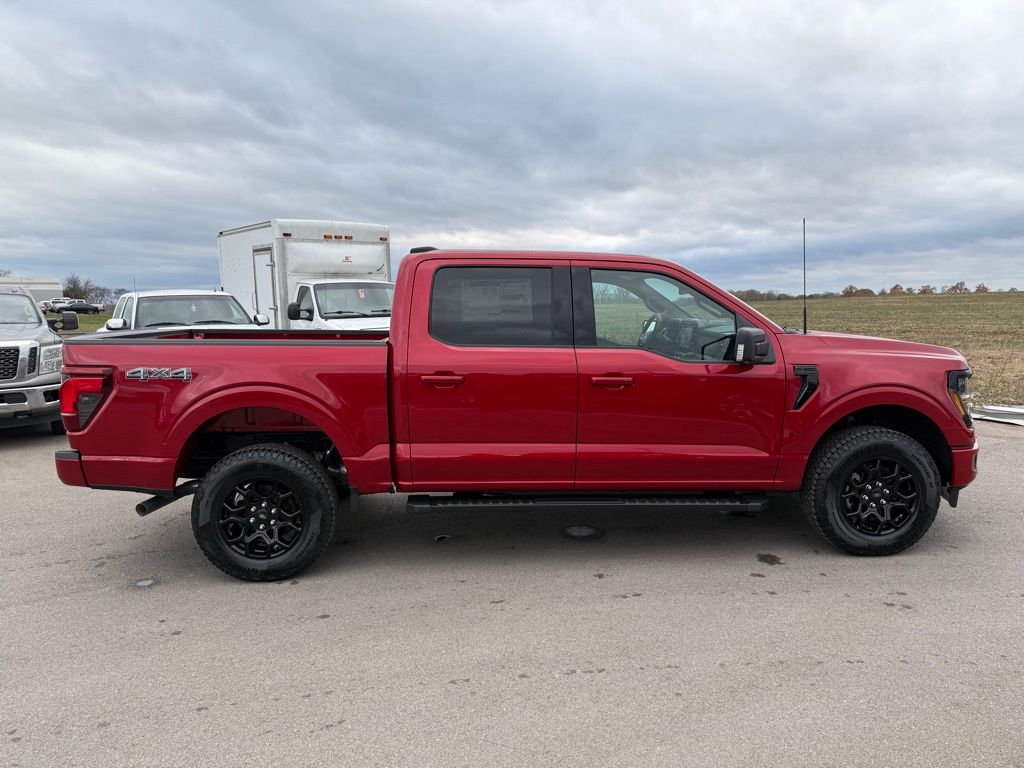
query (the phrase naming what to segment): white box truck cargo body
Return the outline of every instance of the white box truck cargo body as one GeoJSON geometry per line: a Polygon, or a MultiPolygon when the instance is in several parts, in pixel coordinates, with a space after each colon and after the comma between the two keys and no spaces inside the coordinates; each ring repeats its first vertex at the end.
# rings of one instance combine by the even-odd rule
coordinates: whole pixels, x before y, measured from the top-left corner
{"type": "MultiPolygon", "coordinates": [[[[274,328],[288,328],[297,324],[288,320],[287,309],[289,302],[295,301],[300,285],[329,282],[390,282],[391,276],[389,229],[386,225],[336,221],[274,219],[260,223],[222,231],[217,235],[222,289],[234,295],[251,314],[267,314],[274,328]]],[[[388,318],[352,318],[344,319],[345,328],[386,328],[388,318]]],[[[310,323],[299,323],[308,328],[310,323]]]]}
{"type": "Polygon", "coordinates": [[[61,283],[54,278],[40,278],[13,276],[0,277],[0,288],[23,288],[37,302],[48,301],[52,298],[61,295],[63,291],[61,283]]]}

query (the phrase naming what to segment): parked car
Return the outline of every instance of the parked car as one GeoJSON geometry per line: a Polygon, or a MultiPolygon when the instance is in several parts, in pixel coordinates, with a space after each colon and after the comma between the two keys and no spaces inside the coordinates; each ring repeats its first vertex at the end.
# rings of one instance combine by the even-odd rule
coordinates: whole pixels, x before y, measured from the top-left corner
{"type": "Polygon", "coordinates": [[[74,312],[78,314],[99,314],[104,307],[81,300],[75,300],[61,305],[61,311],[74,312]]]}
{"type": "Polygon", "coordinates": [[[54,329],[71,330],[78,328],[78,316],[73,313],[65,313],[62,319],[46,321],[29,293],[21,289],[1,288],[0,293],[0,428],[17,427],[40,423],[49,423],[53,432],[64,433],[59,410],[63,340],[54,329]]]}
{"type": "Polygon", "coordinates": [[[121,295],[115,307],[111,318],[100,331],[115,331],[176,326],[219,326],[228,325],[252,328],[268,324],[269,319],[262,315],[250,316],[231,294],[219,291],[185,290],[131,292],[121,295]]]}
{"type": "Polygon", "coordinates": [[[784,329],[722,289],[676,264],[637,256],[592,254],[427,250],[401,261],[390,333],[323,331],[131,331],[117,338],[87,336],[67,341],[61,401],[71,448],[55,455],[58,476],[67,484],[157,494],[135,508],[143,515],[192,493],[192,525],[200,548],[215,565],[235,577],[254,580],[285,579],[311,564],[330,542],[337,518],[367,493],[410,492],[411,509],[623,507],[749,511],[765,509],[768,492],[799,492],[809,525],[839,549],[861,555],[889,555],[910,547],[928,531],[944,497],[952,506],[976,475],[978,448],[966,403],[969,366],[956,350],[931,345],[822,332],[804,334],[784,329]]]}

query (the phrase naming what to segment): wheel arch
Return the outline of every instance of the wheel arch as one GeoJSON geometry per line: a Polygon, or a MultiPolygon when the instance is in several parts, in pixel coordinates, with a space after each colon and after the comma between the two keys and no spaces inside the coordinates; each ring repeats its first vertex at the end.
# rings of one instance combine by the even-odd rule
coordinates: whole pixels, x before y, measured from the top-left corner
{"type": "Polygon", "coordinates": [[[808,459],[803,473],[805,478],[819,449],[833,434],[848,427],[866,425],[885,427],[906,435],[920,443],[929,453],[936,465],[942,483],[948,483],[952,473],[952,457],[951,446],[940,424],[945,415],[931,399],[908,390],[886,391],[875,390],[864,394],[869,395],[849,399],[843,407],[834,409],[817,422],[821,425],[808,452],[808,459]]]}
{"type": "MultiPolygon", "coordinates": [[[[196,467],[201,468],[207,461],[197,461],[197,450],[205,447],[224,455],[252,444],[273,442],[290,444],[311,445],[313,441],[321,442],[335,450],[339,459],[339,470],[344,472],[344,457],[361,454],[349,429],[315,399],[285,387],[259,387],[242,387],[219,393],[195,402],[181,416],[167,435],[166,445],[178,457],[175,471],[178,476],[196,475],[196,467]],[[218,452],[215,445],[211,445],[213,436],[219,436],[226,449],[218,452]]],[[[343,477],[338,480],[347,485],[347,478],[343,477]]]]}

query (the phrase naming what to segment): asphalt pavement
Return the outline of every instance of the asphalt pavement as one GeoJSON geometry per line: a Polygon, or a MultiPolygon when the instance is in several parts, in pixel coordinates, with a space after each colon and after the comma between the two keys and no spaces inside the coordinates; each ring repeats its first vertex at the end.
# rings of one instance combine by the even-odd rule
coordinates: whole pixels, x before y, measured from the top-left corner
{"type": "Polygon", "coordinates": [[[944,505],[932,530],[911,551],[888,558],[858,558],[838,553],[807,528],[791,498],[778,498],[764,515],[673,514],[658,510],[543,514],[502,511],[408,516],[401,496],[367,498],[318,563],[293,581],[248,584],[226,577],[207,562],[192,539],[187,499],[140,520],[133,507],[142,496],[62,487],[53,470],[52,453],[67,442],[41,428],[0,434],[0,766],[492,766],[1024,766],[1024,566],[1021,555],[1024,536],[1024,428],[980,423],[980,476],[954,511],[944,505]],[[562,533],[571,525],[595,527],[598,536],[581,542],[562,533]]]}

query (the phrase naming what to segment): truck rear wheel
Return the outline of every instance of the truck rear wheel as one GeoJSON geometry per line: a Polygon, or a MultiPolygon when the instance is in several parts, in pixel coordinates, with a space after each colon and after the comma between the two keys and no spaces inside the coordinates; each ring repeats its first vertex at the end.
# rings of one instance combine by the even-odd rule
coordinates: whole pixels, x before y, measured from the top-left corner
{"type": "Polygon", "coordinates": [[[302,571],[316,560],[331,541],[340,502],[336,488],[325,469],[307,453],[284,444],[259,444],[230,454],[215,464],[201,480],[193,501],[192,524],[196,539],[207,558],[223,571],[237,578],[253,581],[268,581],[288,578],[302,571]]]}
{"type": "Polygon", "coordinates": [[[859,426],[841,431],[829,438],[813,455],[802,492],[802,505],[805,516],[817,531],[839,549],[856,555],[888,555],[903,551],[918,541],[933,524],[940,502],[940,478],[933,459],[922,445],[905,434],[881,427],[859,426]]]}

